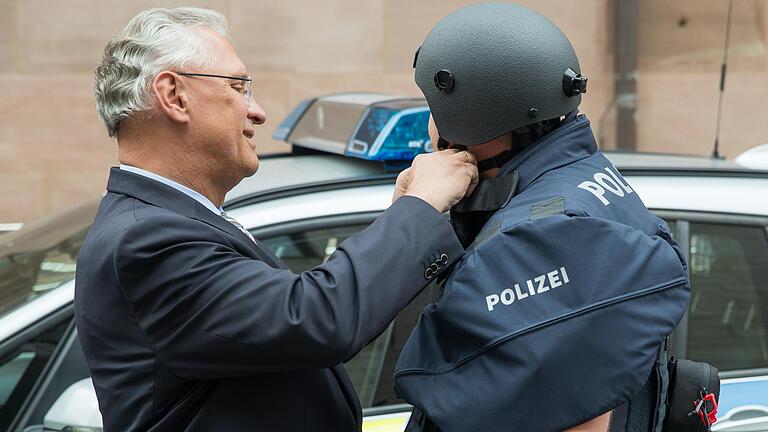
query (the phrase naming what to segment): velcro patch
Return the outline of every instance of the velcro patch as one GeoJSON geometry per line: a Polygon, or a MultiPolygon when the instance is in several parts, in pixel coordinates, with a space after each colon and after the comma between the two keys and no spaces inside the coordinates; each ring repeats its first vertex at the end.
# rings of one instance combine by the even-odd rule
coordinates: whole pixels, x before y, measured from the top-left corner
{"type": "Polygon", "coordinates": [[[535,220],[550,216],[561,214],[564,214],[564,197],[559,196],[540,203],[536,204],[531,207],[531,220],[535,220]]]}

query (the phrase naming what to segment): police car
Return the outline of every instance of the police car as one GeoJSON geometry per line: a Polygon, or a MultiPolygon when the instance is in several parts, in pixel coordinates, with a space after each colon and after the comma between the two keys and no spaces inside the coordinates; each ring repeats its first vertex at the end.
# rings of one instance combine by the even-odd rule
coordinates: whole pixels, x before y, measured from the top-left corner
{"type": "MultiPolygon", "coordinates": [[[[723,378],[718,421],[713,430],[728,431],[768,430],[768,201],[768,171],[750,169],[734,162],[684,156],[608,153],[608,157],[649,207],[668,221],[688,257],[693,289],[690,309],[670,341],[674,356],[707,361],[719,368],[723,378]]],[[[224,208],[297,273],[322,263],[342,241],[363,229],[390,205],[397,170],[431,145],[425,129],[429,113],[423,100],[375,94],[345,94],[314,99],[300,104],[279,127],[274,135],[295,145],[294,154],[264,157],[259,172],[228,193],[224,208]]],[[[0,236],[0,430],[19,431],[101,430],[101,418],[87,368],[77,340],[72,307],[76,257],[95,214],[98,199],[24,225],[20,230],[0,236]]],[[[387,329],[346,365],[365,411],[365,432],[402,432],[412,409],[394,396],[392,380],[396,360],[422,309],[434,299],[436,288],[430,285],[401,312],[387,329]]],[[[583,186],[600,199],[615,200],[623,191],[600,175],[583,186]]]]}

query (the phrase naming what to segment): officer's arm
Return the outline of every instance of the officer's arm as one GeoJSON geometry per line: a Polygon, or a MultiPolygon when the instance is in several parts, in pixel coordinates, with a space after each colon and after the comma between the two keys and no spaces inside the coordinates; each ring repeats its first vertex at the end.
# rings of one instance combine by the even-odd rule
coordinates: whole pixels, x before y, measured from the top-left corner
{"type": "Polygon", "coordinates": [[[278,370],[325,367],[337,364],[353,355],[384,329],[399,311],[426,285],[425,270],[443,254],[447,255],[449,265],[460,257],[463,251],[446,218],[420,199],[404,196],[364,231],[344,241],[325,264],[300,274],[273,268],[262,262],[245,257],[223,243],[220,234],[193,220],[173,216],[149,218],[138,222],[126,232],[114,260],[121,287],[153,349],[169,369],[180,376],[208,378],[278,370]]]}

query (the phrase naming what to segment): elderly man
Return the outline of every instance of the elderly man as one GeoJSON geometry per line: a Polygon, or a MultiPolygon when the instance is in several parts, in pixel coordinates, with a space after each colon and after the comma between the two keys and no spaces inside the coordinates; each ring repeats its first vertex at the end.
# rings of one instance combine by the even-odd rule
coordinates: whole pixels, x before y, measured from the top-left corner
{"type": "Polygon", "coordinates": [[[253,139],[255,126],[265,122],[265,113],[251,97],[251,80],[227,37],[227,24],[222,14],[198,8],[150,9],[137,15],[107,46],[96,73],[96,105],[110,135],[117,138],[120,167],[111,170],[106,193],[78,260],[75,306],[78,334],[92,374],[106,431],[352,431],[361,429],[361,408],[341,363],[377,335],[404,305],[426,284],[424,262],[444,254],[452,264],[464,251],[443,212],[471,191],[478,178],[473,156],[465,152],[436,153],[418,158],[409,172],[399,178],[393,204],[370,228],[344,242],[323,266],[295,275],[220,209],[226,192],[259,167],[253,139]]]}

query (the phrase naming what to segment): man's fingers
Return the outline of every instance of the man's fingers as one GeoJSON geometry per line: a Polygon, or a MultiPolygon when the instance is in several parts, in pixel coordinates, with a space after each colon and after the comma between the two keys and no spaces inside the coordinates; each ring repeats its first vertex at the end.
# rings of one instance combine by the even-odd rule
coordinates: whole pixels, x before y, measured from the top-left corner
{"type": "Polygon", "coordinates": [[[467,156],[466,163],[471,164],[476,166],[477,164],[477,160],[475,156],[475,155],[470,152],[465,150],[466,151],[461,151],[467,156]]]}
{"type": "Polygon", "coordinates": [[[476,165],[477,161],[476,157],[470,152],[466,150],[450,149],[442,151],[444,152],[453,153],[451,154],[462,162],[469,164],[476,165]]]}
{"type": "Polygon", "coordinates": [[[412,176],[412,172],[411,168],[407,168],[401,172],[398,176],[396,181],[395,190],[393,195],[392,202],[394,202],[407,191],[409,185],[411,181],[412,176]]]}
{"type": "Polygon", "coordinates": [[[449,208],[463,197],[469,196],[474,192],[479,181],[479,174],[477,170],[477,158],[470,151],[453,148],[422,155],[414,159],[410,169],[402,173],[398,176],[395,194],[393,201],[403,194],[413,195],[422,198],[439,211],[443,211],[449,208]]]}
{"type": "Polygon", "coordinates": [[[470,180],[467,190],[464,196],[465,197],[472,195],[479,182],[479,173],[477,169],[476,165],[468,165],[467,167],[470,180]]]}
{"type": "Polygon", "coordinates": [[[407,168],[407,169],[401,172],[398,176],[396,181],[396,185],[397,189],[401,189],[403,190],[407,189],[412,179],[412,172],[411,168],[407,168]]]}
{"type": "Polygon", "coordinates": [[[410,175],[412,169],[411,168],[410,166],[399,173],[397,181],[406,181],[406,180],[410,175]]]}
{"type": "Polygon", "coordinates": [[[479,173],[477,169],[477,159],[474,154],[466,150],[448,149],[442,152],[451,153],[451,156],[457,159],[464,164],[465,172],[469,179],[469,183],[463,196],[466,197],[470,196],[476,188],[479,182],[479,173]]]}

